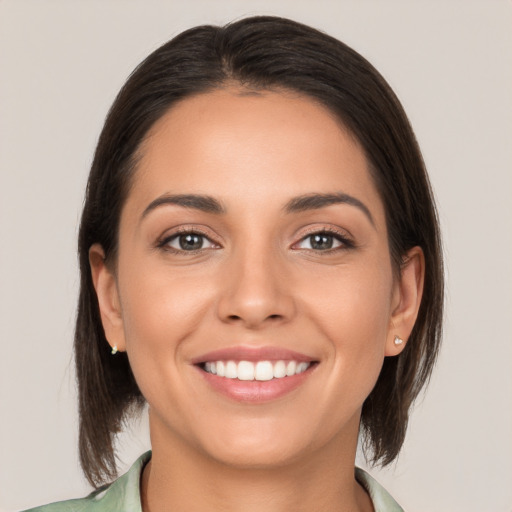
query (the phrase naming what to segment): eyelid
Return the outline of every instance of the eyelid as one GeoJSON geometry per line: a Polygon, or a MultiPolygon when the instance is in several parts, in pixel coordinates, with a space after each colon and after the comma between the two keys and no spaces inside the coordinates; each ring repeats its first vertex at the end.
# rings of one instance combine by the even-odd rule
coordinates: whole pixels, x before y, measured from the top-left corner
{"type": "Polygon", "coordinates": [[[300,250],[312,251],[320,253],[327,253],[339,250],[355,248],[356,245],[352,236],[345,230],[323,225],[325,226],[319,226],[311,227],[301,233],[298,241],[293,243],[291,249],[300,250]],[[333,237],[342,244],[338,247],[322,250],[307,249],[299,248],[294,247],[309,237],[317,234],[327,234],[333,237]]]}
{"type": "Polygon", "coordinates": [[[202,251],[221,247],[221,244],[214,240],[212,236],[208,234],[200,227],[195,226],[180,226],[170,231],[166,231],[165,234],[159,237],[155,245],[158,248],[181,254],[193,254],[202,251]],[[169,242],[185,234],[191,234],[198,235],[208,240],[213,247],[206,247],[195,250],[187,251],[170,246],[169,242]]]}

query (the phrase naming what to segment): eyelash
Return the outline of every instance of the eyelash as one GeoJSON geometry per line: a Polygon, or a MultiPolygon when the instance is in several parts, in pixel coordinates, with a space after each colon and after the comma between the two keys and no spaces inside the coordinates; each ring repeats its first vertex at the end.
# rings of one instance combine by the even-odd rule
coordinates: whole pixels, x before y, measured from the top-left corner
{"type": "Polygon", "coordinates": [[[300,250],[312,251],[318,254],[325,255],[340,251],[356,248],[354,241],[350,238],[346,234],[332,228],[325,227],[321,229],[314,229],[307,233],[297,242],[293,245],[295,246],[316,235],[332,237],[337,241],[341,243],[341,245],[337,247],[320,250],[308,249],[295,249],[300,250]]]}
{"type": "MultiPolygon", "coordinates": [[[[297,245],[316,235],[332,237],[342,245],[332,248],[316,250],[312,248],[302,249],[299,248],[294,250],[300,250],[311,251],[322,254],[331,254],[334,252],[355,248],[355,243],[345,234],[331,228],[324,228],[319,230],[317,229],[305,234],[300,240],[292,245],[292,249],[297,245]]],[[[178,249],[170,246],[169,243],[185,235],[194,235],[208,240],[213,246],[221,247],[209,238],[210,237],[198,229],[191,229],[183,228],[176,232],[164,238],[157,243],[157,247],[166,251],[182,255],[187,254],[191,255],[196,254],[204,250],[211,249],[201,247],[197,249],[193,250],[178,249]]]]}
{"type": "Polygon", "coordinates": [[[165,237],[157,243],[157,248],[159,248],[172,253],[181,255],[188,254],[196,254],[206,249],[202,247],[198,249],[188,251],[183,249],[178,249],[170,246],[169,243],[182,236],[190,235],[194,235],[202,238],[207,240],[214,245],[218,245],[210,239],[210,237],[198,229],[182,228],[176,232],[169,236],[165,237]]]}

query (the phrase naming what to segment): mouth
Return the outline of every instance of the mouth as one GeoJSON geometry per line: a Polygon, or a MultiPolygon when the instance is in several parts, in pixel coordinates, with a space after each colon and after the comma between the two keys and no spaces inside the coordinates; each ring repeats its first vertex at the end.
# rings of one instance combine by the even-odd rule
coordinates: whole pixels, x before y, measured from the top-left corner
{"type": "Polygon", "coordinates": [[[216,391],[234,400],[254,403],[265,402],[276,399],[288,393],[302,385],[313,372],[320,362],[306,355],[287,350],[270,347],[266,348],[238,347],[216,351],[206,354],[192,362],[198,369],[206,382],[216,391]]]}
{"type": "Polygon", "coordinates": [[[242,360],[237,362],[232,360],[226,361],[219,360],[217,361],[208,361],[199,365],[205,372],[222,378],[231,379],[237,379],[241,381],[258,381],[262,382],[269,381],[273,379],[282,379],[302,374],[317,362],[313,361],[309,362],[292,360],[279,360],[274,362],[267,360],[259,361],[255,362],[242,360]]]}

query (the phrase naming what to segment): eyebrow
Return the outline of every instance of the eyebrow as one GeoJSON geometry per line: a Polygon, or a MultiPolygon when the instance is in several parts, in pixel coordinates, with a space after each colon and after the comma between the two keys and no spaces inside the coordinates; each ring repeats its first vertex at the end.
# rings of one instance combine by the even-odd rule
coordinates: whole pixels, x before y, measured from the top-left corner
{"type": "Polygon", "coordinates": [[[176,194],[178,195],[165,194],[152,201],[145,209],[141,216],[141,220],[145,217],[152,211],[161,206],[166,205],[175,205],[187,208],[196,209],[208,213],[221,214],[225,213],[225,209],[218,200],[210,196],[195,194],[176,194]]]}
{"type": "Polygon", "coordinates": [[[287,213],[293,213],[319,209],[337,204],[347,204],[355,207],[362,211],[374,227],[375,225],[374,220],[368,207],[360,200],[350,195],[340,192],[336,193],[328,194],[315,193],[299,196],[291,199],[284,207],[284,211],[287,213]]]}
{"type": "MultiPolygon", "coordinates": [[[[295,197],[288,201],[284,207],[285,213],[296,213],[306,211],[319,209],[337,204],[347,204],[358,208],[365,214],[373,226],[375,226],[374,220],[367,206],[360,200],[350,195],[341,192],[329,194],[313,193],[295,197]]],[[[141,220],[158,207],[165,205],[175,205],[187,208],[196,209],[207,213],[220,214],[226,213],[225,209],[219,201],[211,196],[198,194],[165,194],[152,201],[145,209],[141,216],[141,220]]]]}

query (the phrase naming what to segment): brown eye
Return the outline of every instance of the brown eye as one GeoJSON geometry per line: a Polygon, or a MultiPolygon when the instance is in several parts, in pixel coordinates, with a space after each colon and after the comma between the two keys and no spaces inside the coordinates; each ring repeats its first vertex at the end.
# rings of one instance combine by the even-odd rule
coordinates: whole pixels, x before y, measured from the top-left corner
{"type": "Polygon", "coordinates": [[[337,248],[345,245],[345,241],[340,238],[342,237],[326,232],[320,232],[309,235],[301,240],[297,246],[297,248],[302,249],[307,249],[317,251],[324,251],[337,248]]]}
{"type": "Polygon", "coordinates": [[[178,242],[180,249],[185,250],[197,250],[203,248],[203,238],[201,235],[193,234],[185,234],[178,237],[178,242]]]}
{"type": "Polygon", "coordinates": [[[203,249],[209,249],[217,247],[215,244],[204,235],[196,232],[189,232],[187,233],[181,233],[172,236],[163,241],[162,245],[163,247],[167,246],[177,251],[191,252],[203,249]]]}
{"type": "Polygon", "coordinates": [[[334,238],[332,235],[320,234],[310,235],[310,245],[312,249],[318,250],[322,250],[331,249],[334,243],[334,238]]]}

